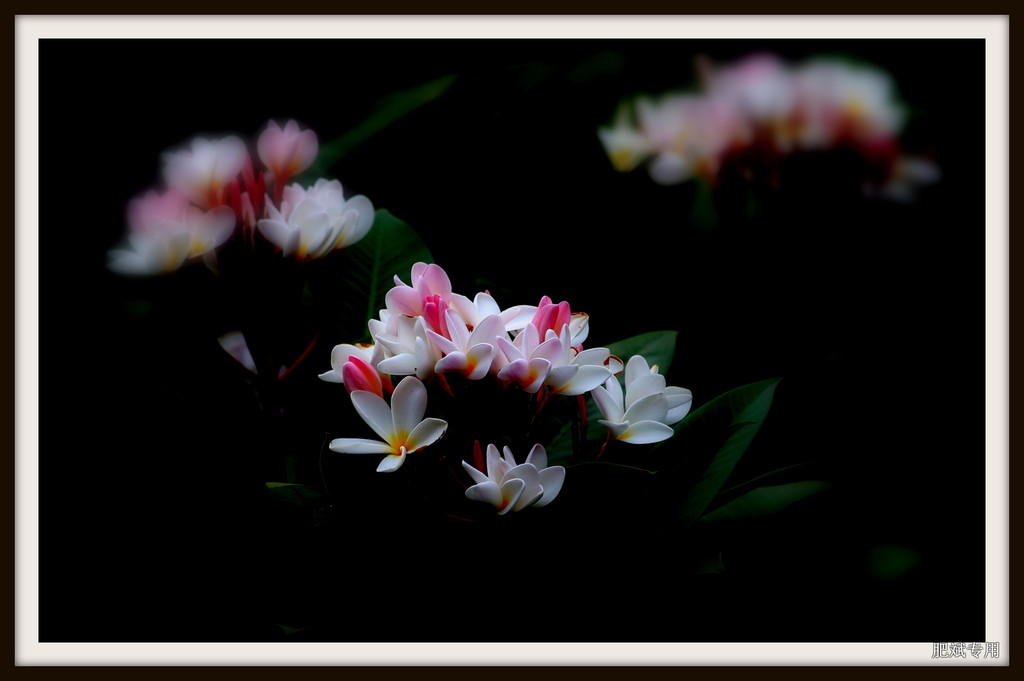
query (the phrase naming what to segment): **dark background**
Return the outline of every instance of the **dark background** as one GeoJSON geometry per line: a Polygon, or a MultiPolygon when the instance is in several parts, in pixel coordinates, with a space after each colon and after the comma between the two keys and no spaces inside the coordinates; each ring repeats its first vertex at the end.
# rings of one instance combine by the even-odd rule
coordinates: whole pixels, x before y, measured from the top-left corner
{"type": "MultiPolygon", "coordinates": [[[[40,49],[40,638],[45,641],[210,641],[283,639],[277,612],[290,600],[337,605],[339,638],[375,640],[984,641],[983,41],[944,41],[309,41],[43,40],[40,49]],[[419,560],[389,564],[400,553],[377,549],[371,538],[394,536],[386,524],[352,532],[341,547],[315,552],[273,518],[258,492],[267,475],[259,407],[237,367],[213,341],[230,327],[222,298],[208,294],[201,267],[157,280],[131,281],[105,271],[106,252],[121,239],[126,201],[159,182],[159,154],[198,134],[255,136],[269,118],[295,118],[328,142],[366,120],[382,97],[451,74],[459,76],[449,91],[353,149],[330,174],[414,227],[461,293],[489,286],[502,304],[533,303],[544,293],[591,314],[591,346],[654,329],[680,330],[670,383],[691,388],[697,405],[737,385],[782,376],[771,415],[747,458],[762,465],[806,462],[835,488],[770,519],[730,532],[722,541],[726,573],[691,590],[669,561],[631,569],[627,590],[616,589],[609,565],[570,576],[522,543],[511,547],[507,566],[479,566],[542,589],[540,625],[480,623],[471,551],[461,572],[426,569],[440,551],[460,551],[458,543],[424,543],[419,560]],[[660,188],[643,173],[614,173],[596,136],[623,97],[692,85],[697,53],[725,62],[759,49],[794,59],[823,54],[851,55],[887,69],[913,110],[907,145],[936,155],[944,178],[911,206],[862,201],[841,180],[841,168],[813,163],[792,169],[793,181],[751,218],[724,201],[716,230],[692,222],[693,184],[660,188]],[[385,609],[343,595],[372,592],[382,581],[392,585],[385,609]]],[[[353,340],[326,334],[290,381],[298,418],[284,446],[315,453],[349,407],[343,393],[315,379],[327,367],[332,344],[353,340]]],[[[513,596],[488,595],[498,612],[513,596]]],[[[304,331],[313,321],[281,320],[304,331]]]]}

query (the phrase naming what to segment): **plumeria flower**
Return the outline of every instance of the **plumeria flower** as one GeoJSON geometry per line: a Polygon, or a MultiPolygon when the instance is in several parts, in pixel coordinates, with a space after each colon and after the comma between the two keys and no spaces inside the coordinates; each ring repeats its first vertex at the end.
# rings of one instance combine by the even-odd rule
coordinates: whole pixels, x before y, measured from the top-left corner
{"type": "Polygon", "coordinates": [[[373,337],[384,350],[385,358],[377,364],[377,369],[385,374],[409,376],[413,375],[424,380],[435,374],[435,366],[441,358],[441,353],[429,339],[428,330],[424,317],[411,317],[404,314],[389,318],[394,322],[388,325],[388,330],[394,329],[394,333],[376,332],[373,337]]]}
{"type": "Polygon", "coordinates": [[[523,464],[517,464],[508,446],[503,448],[504,458],[500,455],[496,446],[491,444],[487,446],[486,463],[486,474],[464,461],[462,465],[474,482],[465,492],[467,498],[491,504],[496,507],[499,515],[504,515],[512,511],[519,511],[529,507],[541,507],[547,505],[558,495],[564,482],[565,470],[562,466],[548,467],[546,451],[541,444],[534,445],[523,464]]]}
{"type": "Polygon", "coordinates": [[[164,154],[164,177],[169,187],[183,194],[190,200],[202,207],[218,206],[227,203],[226,189],[242,170],[249,155],[244,142],[234,135],[211,141],[203,138],[196,138],[191,141],[189,148],[164,154]]]}
{"type": "Polygon", "coordinates": [[[319,375],[319,379],[329,382],[346,384],[350,390],[367,388],[354,388],[348,385],[345,379],[345,368],[351,358],[356,358],[373,369],[383,358],[383,351],[378,345],[361,343],[359,344],[339,344],[332,349],[331,358],[332,369],[319,375]]]}
{"type": "Polygon", "coordinates": [[[461,318],[451,310],[447,310],[445,326],[449,334],[448,338],[432,330],[427,331],[429,339],[444,355],[435,365],[435,372],[440,373],[453,372],[462,374],[471,380],[479,380],[488,374],[494,364],[495,355],[498,351],[497,338],[507,338],[504,329],[504,323],[499,315],[491,315],[485,318],[471,330],[461,318]]]}
{"type": "Polygon", "coordinates": [[[153,275],[170,273],[177,270],[190,258],[206,257],[209,261],[215,249],[231,237],[235,227],[235,215],[230,208],[221,205],[207,212],[190,204],[184,195],[172,190],[162,195],[152,192],[130,202],[128,208],[128,248],[111,250],[109,268],[121,274],[134,275],[153,275]]]}
{"type": "Polygon", "coordinates": [[[652,153],[652,147],[650,141],[632,123],[630,119],[629,106],[622,104],[616,114],[614,124],[610,127],[605,127],[598,130],[599,138],[615,170],[622,172],[628,172],[635,168],[652,153]]]}
{"type": "Polygon", "coordinates": [[[492,315],[498,315],[502,321],[506,332],[519,331],[529,323],[536,314],[536,307],[528,305],[518,305],[502,310],[489,292],[478,292],[472,300],[462,294],[452,293],[448,302],[449,306],[455,309],[466,324],[471,327],[475,327],[485,318],[492,315]]]}
{"type": "Polygon", "coordinates": [[[536,393],[543,385],[553,366],[557,366],[564,355],[562,340],[551,330],[547,331],[546,337],[543,342],[536,326],[529,324],[511,342],[504,338],[498,338],[497,343],[508,363],[499,370],[497,375],[500,380],[519,385],[526,393],[536,393]]]}
{"type": "Polygon", "coordinates": [[[346,200],[343,196],[341,183],[336,180],[330,181],[321,178],[308,190],[294,183],[285,188],[279,211],[269,200],[266,206],[268,217],[258,221],[258,230],[270,241],[281,249],[284,256],[307,260],[323,257],[333,250],[350,246],[364,237],[372,226],[374,219],[373,205],[366,197],[358,195],[346,200]]]}
{"type": "Polygon", "coordinates": [[[257,141],[257,153],[260,159],[272,174],[277,190],[277,200],[280,201],[282,189],[290,179],[310,166],[315,159],[318,152],[318,140],[314,130],[300,130],[298,123],[290,119],[283,129],[272,119],[266,128],[260,135],[257,141]]]}
{"type": "Polygon", "coordinates": [[[612,438],[635,444],[644,444],[657,442],[670,438],[674,432],[671,426],[681,420],[689,411],[692,401],[692,395],[688,389],[666,386],[665,378],[657,372],[657,366],[649,367],[643,356],[635,355],[625,365],[625,395],[616,377],[610,378],[603,387],[595,387],[591,393],[604,418],[598,422],[607,427],[612,438]]]}
{"type": "Polygon", "coordinates": [[[348,438],[336,438],[329,444],[330,450],[341,453],[370,454],[387,454],[377,468],[377,472],[392,472],[398,470],[404,463],[408,454],[418,451],[432,444],[444,435],[448,425],[446,421],[435,418],[424,418],[427,402],[427,391],[422,382],[414,377],[405,377],[393,391],[390,407],[379,394],[361,390],[351,392],[350,397],[356,410],[364,421],[382,438],[383,442],[368,439],[348,438]]]}
{"type": "MultiPolygon", "coordinates": [[[[411,268],[411,285],[407,285],[396,274],[394,280],[396,285],[385,294],[385,304],[390,313],[396,315],[423,316],[429,304],[436,306],[441,303],[447,306],[451,303],[452,293],[452,285],[446,272],[438,265],[418,262],[411,268]]],[[[437,317],[443,316],[442,311],[437,317]]]]}

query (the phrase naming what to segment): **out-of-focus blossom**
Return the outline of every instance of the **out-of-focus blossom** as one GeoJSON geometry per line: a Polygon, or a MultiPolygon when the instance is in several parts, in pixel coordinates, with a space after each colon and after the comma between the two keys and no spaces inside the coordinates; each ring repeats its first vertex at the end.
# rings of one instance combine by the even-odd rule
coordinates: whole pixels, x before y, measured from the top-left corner
{"type": "Polygon", "coordinates": [[[635,355],[625,364],[625,395],[617,378],[612,377],[601,387],[593,388],[592,395],[604,418],[598,422],[607,427],[612,438],[635,444],[644,444],[662,441],[672,436],[674,431],[671,427],[687,414],[692,403],[692,395],[689,390],[677,387],[667,387],[664,376],[657,372],[657,367],[649,367],[643,356],[635,355]]]}
{"type": "Polygon", "coordinates": [[[547,505],[558,495],[564,482],[565,470],[562,466],[548,467],[546,451],[541,444],[534,445],[523,464],[517,464],[509,447],[503,447],[504,456],[500,455],[496,446],[492,444],[487,446],[486,463],[486,474],[463,461],[462,465],[474,482],[465,492],[468,499],[494,505],[500,516],[512,511],[520,511],[529,507],[541,507],[547,505]]]}
{"type": "Polygon", "coordinates": [[[243,332],[239,331],[233,331],[218,337],[218,342],[222,349],[249,371],[254,374],[258,373],[256,364],[244,336],[243,332]]]}
{"type": "Polygon", "coordinates": [[[173,190],[162,195],[152,192],[130,202],[128,208],[128,247],[111,250],[108,267],[119,274],[136,275],[150,275],[170,273],[178,269],[190,258],[211,257],[215,249],[229,239],[235,228],[235,215],[229,207],[221,206],[205,211],[189,203],[183,195],[173,190]]]}
{"type": "Polygon", "coordinates": [[[890,75],[882,70],[838,60],[819,58],[794,67],[773,54],[757,53],[730,64],[714,64],[706,59],[699,60],[703,91],[671,93],[658,98],[643,96],[619,105],[613,127],[597,130],[614,169],[628,172],[643,163],[654,182],[671,186],[697,177],[714,185],[726,166],[749,178],[767,178],[773,185],[780,180],[780,164],[787,155],[838,150],[860,154],[865,162],[864,192],[872,195],[908,201],[916,187],[930,182],[935,173],[900,173],[900,137],[907,118],[904,105],[897,99],[895,85],[890,75]],[[894,176],[878,178],[888,169],[894,176]]]}
{"type": "Polygon", "coordinates": [[[653,155],[649,168],[652,179],[662,185],[676,184],[696,176],[711,178],[717,174],[723,155],[733,146],[745,141],[747,133],[743,121],[736,111],[722,100],[688,95],[668,95],[657,101],[646,98],[638,99],[637,112],[640,128],[651,144],[653,155]]]}
{"type": "Polygon", "coordinates": [[[310,166],[318,153],[318,138],[312,130],[300,130],[298,123],[290,119],[282,130],[276,121],[270,120],[266,129],[260,135],[257,141],[257,153],[260,159],[272,174],[279,200],[282,189],[290,179],[310,166]]]}
{"type": "Polygon", "coordinates": [[[266,208],[268,217],[258,221],[259,231],[272,243],[279,247],[285,257],[293,257],[300,260],[310,260],[322,257],[334,250],[350,246],[364,237],[372,226],[374,218],[373,206],[366,197],[359,195],[345,200],[340,182],[320,179],[308,190],[294,183],[285,188],[280,211],[268,200],[266,208]]]}
{"type": "Polygon", "coordinates": [[[164,153],[164,177],[168,187],[179,192],[200,207],[209,207],[223,205],[229,200],[226,191],[230,183],[237,178],[248,158],[248,153],[244,142],[235,135],[213,140],[194,138],[187,149],[164,153]]]}
{"type": "Polygon", "coordinates": [[[839,61],[817,60],[798,68],[794,74],[799,137],[798,144],[811,149],[829,147],[846,138],[861,144],[870,145],[890,141],[900,133],[904,122],[904,111],[895,98],[894,85],[889,75],[879,70],[857,67],[839,61]]]}
{"type": "Polygon", "coordinates": [[[390,407],[380,395],[359,389],[350,394],[353,405],[363,420],[382,438],[384,442],[355,438],[335,438],[329,445],[330,450],[341,453],[368,454],[387,454],[377,468],[377,472],[392,472],[398,470],[404,463],[408,454],[418,451],[436,442],[446,431],[448,422],[435,418],[424,418],[428,398],[426,389],[420,380],[410,376],[403,379],[393,391],[390,407]]]}
{"type": "Polygon", "coordinates": [[[649,139],[633,126],[628,106],[620,105],[613,126],[600,128],[598,134],[607,154],[615,169],[621,172],[628,172],[635,168],[653,152],[649,139]]]}

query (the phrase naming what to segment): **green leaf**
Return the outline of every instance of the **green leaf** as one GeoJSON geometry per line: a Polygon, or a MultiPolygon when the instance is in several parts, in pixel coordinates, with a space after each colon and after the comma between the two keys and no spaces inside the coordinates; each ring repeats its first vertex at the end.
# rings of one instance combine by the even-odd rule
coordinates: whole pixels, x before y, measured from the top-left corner
{"type": "MultiPolygon", "coordinates": [[[[702,516],[717,495],[758,432],[769,411],[775,389],[780,379],[776,378],[739,387],[722,394],[690,414],[676,426],[677,434],[675,439],[686,431],[722,444],[711,448],[712,454],[709,459],[698,456],[689,462],[689,466],[706,464],[697,483],[690,491],[682,504],[680,516],[684,526],[689,526],[702,516]]],[[[676,457],[679,452],[673,451],[669,454],[676,457]]]]}
{"type": "Polygon", "coordinates": [[[373,227],[364,238],[343,252],[347,257],[337,276],[324,283],[326,294],[337,298],[342,327],[353,336],[352,342],[369,340],[367,322],[383,308],[385,295],[394,285],[395,274],[407,281],[413,264],[433,261],[428,248],[412,228],[386,210],[377,210],[373,227]]]}
{"type": "Polygon", "coordinates": [[[361,123],[344,134],[321,146],[315,164],[305,173],[315,178],[324,175],[325,171],[333,167],[347,154],[374,135],[408,114],[443,95],[455,81],[457,76],[449,75],[426,83],[411,89],[391,94],[378,102],[370,116],[361,123]]]}
{"type": "MultiPolygon", "coordinates": [[[[678,331],[654,331],[641,334],[606,345],[611,353],[626,362],[632,355],[643,355],[650,365],[657,365],[661,374],[665,373],[674,355],[678,331]]],[[[564,463],[573,454],[572,435],[572,422],[566,422],[549,444],[545,445],[551,464],[564,463]]],[[[591,441],[605,438],[606,429],[598,421],[602,416],[592,398],[587,397],[587,425],[586,439],[591,441]]]]}
{"type": "Polygon", "coordinates": [[[648,332],[626,339],[612,343],[607,346],[610,351],[625,362],[634,355],[642,355],[651,366],[657,365],[659,373],[666,374],[674,355],[678,335],[678,331],[669,331],[665,330],[648,332]]]}
{"type": "Polygon", "coordinates": [[[759,487],[735,499],[700,517],[700,522],[715,522],[751,519],[775,513],[782,510],[795,503],[829,488],[830,484],[824,481],[804,481],[774,486],[759,487]]]}

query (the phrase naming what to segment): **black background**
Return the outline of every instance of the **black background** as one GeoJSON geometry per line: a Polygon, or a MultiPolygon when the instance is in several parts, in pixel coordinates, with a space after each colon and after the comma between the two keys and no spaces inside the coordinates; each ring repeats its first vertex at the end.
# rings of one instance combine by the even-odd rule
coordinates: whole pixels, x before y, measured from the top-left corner
{"type": "MultiPolygon", "coordinates": [[[[43,40],[40,49],[40,636],[43,641],[281,640],[275,607],[290,598],[339,603],[340,636],[358,640],[459,640],[984,641],[984,380],[983,41],[376,41],[43,40]],[[488,594],[494,605],[478,604],[470,552],[465,573],[441,575],[416,562],[388,565],[367,541],[388,526],[356,533],[345,547],[317,556],[273,522],[255,496],[265,471],[252,462],[263,434],[237,367],[212,342],[228,328],[217,299],[205,296],[201,269],[154,281],[126,281],[105,271],[106,252],[122,237],[126,201],[158,182],[160,154],[197,134],[254,136],[269,119],[297,119],[327,142],[365,120],[382,97],[449,74],[460,76],[448,92],[354,149],[330,174],[416,228],[461,293],[489,285],[503,305],[535,302],[544,293],[591,314],[591,346],[657,328],[681,331],[669,382],[693,389],[697,405],[741,383],[782,376],[773,411],[750,455],[765,463],[813,462],[815,472],[837,483],[832,491],[727,539],[724,576],[698,593],[677,591],[671,563],[636,567],[628,597],[608,588],[608,568],[577,576],[545,570],[545,558],[517,545],[500,572],[543,589],[541,627],[474,619],[517,598],[488,594]],[[851,195],[831,167],[810,164],[753,220],[724,209],[717,230],[692,225],[693,184],[660,188],[641,173],[614,173],[596,136],[622,97],[692,85],[697,53],[723,61],[766,49],[796,60],[823,53],[853,55],[890,70],[913,113],[907,143],[936,155],[944,177],[911,207],[864,201],[851,195]],[[401,592],[431,591],[430,608],[391,596],[387,611],[344,610],[343,591],[371,591],[382,582],[401,592]],[[882,546],[902,547],[920,559],[909,572],[888,581],[871,572],[871,557],[882,546]]],[[[316,452],[347,406],[344,395],[314,377],[329,366],[330,347],[351,338],[325,337],[293,381],[304,425],[289,446],[316,452]]]]}

